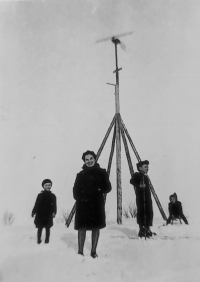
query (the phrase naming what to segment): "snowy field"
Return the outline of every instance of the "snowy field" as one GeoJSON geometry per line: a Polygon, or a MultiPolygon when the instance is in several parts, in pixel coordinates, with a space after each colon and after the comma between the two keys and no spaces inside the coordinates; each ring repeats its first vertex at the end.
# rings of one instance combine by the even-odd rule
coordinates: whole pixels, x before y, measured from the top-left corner
{"type": "MultiPolygon", "coordinates": [[[[200,20],[200,0],[194,0],[114,0],[101,1],[97,0],[50,0],[32,0],[22,1],[0,0],[0,87],[1,91],[0,108],[0,165],[1,169],[0,186],[0,218],[7,209],[16,216],[14,224],[7,226],[0,222],[0,282],[118,282],[200,282],[200,219],[193,217],[200,214],[199,196],[200,138],[199,122],[200,118],[200,78],[200,38],[199,34],[200,20]],[[54,182],[52,191],[57,196],[58,210],[71,208],[74,202],[72,190],[76,175],[83,165],[81,155],[88,149],[97,152],[106,133],[115,111],[114,87],[106,84],[115,82],[115,75],[113,71],[115,67],[114,46],[109,40],[95,45],[97,40],[123,34],[133,30],[133,35],[123,37],[122,41],[128,49],[125,53],[119,46],[118,51],[120,74],[120,109],[123,120],[142,160],[150,160],[150,177],[163,208],[167,214],[169,195],[176,192],[183,205],[184,214],[188,217],[189,226],[177,223],[172,226],[164,226],[162,218],[156,216],[152,230],[158,234],[155,239],[137,239],[138,227],[135,219],[123,219],[123,225],[119,226],[109,214],[116,209],[116,168],[114,158],[110,178],[113,188],[106,201],[108,211],[107,226],[101,233],[97,250],[98,258],[94,259],[90,258],[91,234],[87,233],[84,257],[77,255],[77,232],[73,228],[73,224],[68,228],[56,222],[51,230],[50,244],[36,244],[36,230],[31,217],[24,219],[18,217],[30,214],[43,180],[48,177],[54,182]]],[[[123,206],[135,199],[134,189],[130,184],[130,175],[122,142],[122,172],[123,206]]],[[[112,138],[110,135],[99,161],[102,168],[107,168],[112,138]]],[[[137,161],[131,149],[130,153],[135,171],[137,161]]]]}
{"type": "Polygon", "coordinates": [[[180,224],[177,222],[173,225],[163,226],[163,220],[160,218],[154,220],[154,225],[152,229],[158,236],[154,239],[139,239],[137,235],[138,229],[135,219],[123,219],[123,225],[119,225],[113,221],[108,220],[106,229],[101,230],[100,238],[97,250],[98,258],[94,259],[90,257],[91,236],[91,232],[88,231],[84,250],[85,256],[77,255],[77,232],[73,228],[73,222],[68,229],[62,224],[56,222],[51,230],[51,234],[50,243],[45,245],[43,242],[38,246],[36,242],[36,229],[33,224],[33,220],[21,224],[16,221],[11,226],[5,226],[1,225],[0,236],[0,248],[1,252],[0,263],[0,281],[7,282],[59,282],[92,281],[105,282],[109,281],[137,282],[141,281],[164,282],[200,282],[200,222],[196,219],[192,219],[188,218],[190,225],[180,224]]]}

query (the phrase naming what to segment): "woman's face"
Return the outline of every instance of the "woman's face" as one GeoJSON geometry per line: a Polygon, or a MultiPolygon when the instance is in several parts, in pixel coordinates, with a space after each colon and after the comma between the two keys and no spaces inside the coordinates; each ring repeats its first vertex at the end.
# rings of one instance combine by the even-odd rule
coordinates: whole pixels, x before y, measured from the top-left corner
{"type": "Polygon", "coordinates": [[[87,167],[93,167],[95,164],[95,160],[93,156],[94,155],[89,154],[85,156],[85,163],[87,167]]]}

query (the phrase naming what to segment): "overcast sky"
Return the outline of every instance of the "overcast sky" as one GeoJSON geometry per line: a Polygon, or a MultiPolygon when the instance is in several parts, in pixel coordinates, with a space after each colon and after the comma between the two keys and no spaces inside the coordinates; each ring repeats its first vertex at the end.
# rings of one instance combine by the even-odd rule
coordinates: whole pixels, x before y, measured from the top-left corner
{"type": "MultiPolygon", "coordinates": [[[[149,175],[163,207],[167,210],[168,196],[176,191],[185,208],[187,215],[195,213],[199,195],[200,139],[199,129],[200,113],[199,107],[200,73],[200,2],[196,0],[126,0],[103,0],[48,1],[0,1],[0,143],[0,164],[1,168],[0,185],[0,209],[1,213],[7,209],[19,215],[30,214],[37,194],[40,192],[42,179],[49,178],[53,181],[52,191],[57,195],[59,209],[70,210],[74,203],[72,190],[75,178],[82,166],[81,154],[88,149],[97,152],[115,113],[115,103],[114,88],[105,83],[115,83],[115,65],[114,46],[110,41],[94,44],[97,40],[131,31],[132,35],[120,38],[126,46],[126,53],[118,46],[119,67],[123,67],[120,73],[120,106],[122,118],[142,159],[148,159],[150,163],[149,175]]],[[[133,187],[129,184],[130,174],[122,146],[122,184],[124,205],[134,198],[133,187]]],[[[107,201],[107,209],[116,214],[116,190],[115,155],[110,177],[113,189],[107,201]]],[[[111,135],[99,161],[101,167],[107,167],[111,140],[111,135]]],[[[131,153],[134,169],[137,161],[132,151],[131,153]]]]}

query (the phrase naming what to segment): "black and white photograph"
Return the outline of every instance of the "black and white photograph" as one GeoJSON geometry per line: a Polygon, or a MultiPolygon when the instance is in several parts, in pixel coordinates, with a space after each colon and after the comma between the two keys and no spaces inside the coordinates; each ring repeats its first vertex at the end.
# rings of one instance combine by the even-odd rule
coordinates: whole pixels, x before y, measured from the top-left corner
{"type": "Polygon", "coordinates": [[[0,0],[0,236],[0,282],[111,282],[199,282],[200,272],[200,180],[200,1],[196,0],[0,0]]]}

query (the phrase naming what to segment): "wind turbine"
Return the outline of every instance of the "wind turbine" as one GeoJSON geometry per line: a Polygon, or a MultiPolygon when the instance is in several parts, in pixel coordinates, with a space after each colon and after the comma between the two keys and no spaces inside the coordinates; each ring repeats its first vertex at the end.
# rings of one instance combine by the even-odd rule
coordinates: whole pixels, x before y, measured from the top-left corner
{"type": "MultiPolygon", "coordinates": [[[[118,67],[118,62],[117,45],[120,45],[125,50],[125,45],[120,41],[119,37],[123,37],[131,34],[134,32],[128,32],[122,34],[109,37],[95,41],[98,43],[110,40],[115,46],[115,53],[116,69],[112,72],[116,74],[116,84],[106,83],[110,85],[115,86],[115,114],[113,119],[109,127],[100,147],[98,151],[96,161],[98,159],[102,151],[110,133],[114,125],[114,129],[111,148],[107,170],[108,175],[110,175],[111,166],[116,142],[116,160],[117,194],[117,223],[122,225],[122,198],[121,175],[121,135],[123,142],[130,172],[131,176],[133,175],[134,171],[131,159],[127,142],[127,138],[129,142],[138,161],[142,161],[137,151],[122,119],[120,114],[119,91],[119,71],[123,69],[118,67]]],[[[156,193],[149,178],[150,188],[160,212],[164,220],[168,220],[158,198],[156,193]]],[[[75,203],[66,221],[66,226],[68,227],[73,217],[76,207],[75,203]]]]}
{"type": "MultiPolygon", "coordinates": [[[[130,35],[134,32],[128,32],[126,33],[109,37],[99,40],[96,41],[96,43],[104,42],[110,40],[115,46],[115,58],[116,68],[113,73],[116,73],[116,77],[115,92],[115,111],[116,109],[115,118],[115,137],[112,138],[116,140],[116,165],[117,185],[117,220],[118,224],[122,224],[122,197],[121,176],[121,121],[120,112],[119,91],[119,71],[123,69],[122,68],[118,68],[118,62],[117,45],[121,46],[123,50],[126,49],[124,44],[119,40],[119,37],[128,36],[126,35],[130,35]]],[[[131,168],[132,172],[133,174],[133,168],[132,170],[131,168]]],[[[98,157],[98,152],[97,155],[98,157]]]]}

